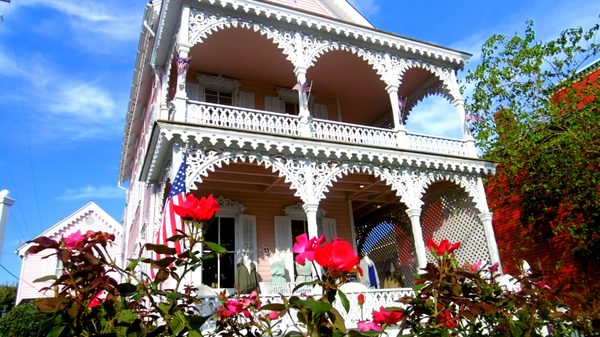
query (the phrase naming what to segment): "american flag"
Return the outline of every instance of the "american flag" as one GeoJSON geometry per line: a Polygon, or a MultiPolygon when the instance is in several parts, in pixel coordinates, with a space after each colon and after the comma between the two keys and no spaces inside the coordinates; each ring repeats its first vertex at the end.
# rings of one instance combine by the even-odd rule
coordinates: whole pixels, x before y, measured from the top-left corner
{"type": "Polygon", "coordinates": [[[180,75],[181,75],[185,73],[189,67],[191,58],[182,58],[178,55],[176,56],[177,74],[180,75]]]}
{"type": "Polygon", "coordinates": [[[465,113],[465,122],[470,122],[479,123],[483,121],[483,119],[480,115],[467,113],[466,115],[465,113]]]}
{"type": "Polygon", "coordinates": [[[309,92],[310,92],[312,85],[312,80],[311,82],[307,82],[303,84],[300,84],[299,82],[291,89],[306,93],[309,92]]]}
{"type": "MultiPolygon", "coordinates": [[[[179,241],[175,242],[167,241],[168,238],[178,233],[177,230],[185,231],[184,220],[177,214],[174,211],[173,205],[180,205],[185,201],[186,187],[186,155],[183,159],[172,185],[167,199],[164,206],[162,216],[161,226],[158,231],[157,239],[156,243],[169,246],[176,249],[178,255],[181,253],[181,245],[179,241]]],[[[163,258],[157,254],[156,259],[163,258]]]]}

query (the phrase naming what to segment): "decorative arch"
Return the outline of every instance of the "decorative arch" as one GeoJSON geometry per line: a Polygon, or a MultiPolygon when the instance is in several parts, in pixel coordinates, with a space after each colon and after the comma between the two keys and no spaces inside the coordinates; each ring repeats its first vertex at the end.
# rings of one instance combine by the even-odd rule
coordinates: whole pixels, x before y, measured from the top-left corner
{"type": "Polygon", "coordinates": [[[320,184],[315,187],[315,195],[321,200],[325,198],[325,195],[333,185],[336,182],[343,177],[355,173],[366,173],[370,174],[386,183],[393,190],[403,203],[408,204],[412,188],[412,185],[409,180],[402,173],[398,172],[394,173],[387,169],[383,169],[370,165],[364,165],[356,164],[352,165],[344,164],[332,168],[323,178],[320,184]]]}
{"type": "MultiPolygon", "coordinates": [[[[439,180],[431,185],[444,182],[449,184],[434,192],[428,192],[423,198],[424,204],[421,209],[420,220],[424,239],[432,238],[437,242],[447,239],[453,242],[461,242],[461,247],[456,253],[457,260],[461,263],[483,261],[492,262],[492,253],[489,246],[485,226],[480,217],[481,212],[465,190],[456,183],[445,180],[439,180]]],[[[429,261],[433,261],[434,256],[428,251],[426,254],[429,261]]]]}
{"type": "Polygon", "coordinates": [[[421,174],[421,179],[417,183],[417,190],[421,199],[425,196],[426,190],[433,184],[444,181],[453,183],[468,195],[471,200],[476,206],[477,210],[481,213],[487,212],[487,205],[484,197],[482,200],[478,187],[480,180],[478,177],[469,175],[460,175],[437,171],[429,171],[421,174]]]}
{"type": "Polygon", "coordinates": [[[279,158],[273,158],[266,156],[252,154],[244,152],[237,152],[210,150],[205,150],[193,148],[188,150],[188,167],[186,172],[188,177],[186,185],[188,190],[193,190],[197,189],[196,182],[202,182],[203,177],[207,177],[210,172],[214,172],[218,168],[231,163],[241,163],[245,162],[257,164],[271,170],[275,173],[284,178],[286,183],[290,183],[290,188],[296,191],[294,195],[299,197],[305,201],[305,196],[301,193],[303,188],[302,182],[298,180],[296,176],[290,168],[290,164],[279,158]]]}

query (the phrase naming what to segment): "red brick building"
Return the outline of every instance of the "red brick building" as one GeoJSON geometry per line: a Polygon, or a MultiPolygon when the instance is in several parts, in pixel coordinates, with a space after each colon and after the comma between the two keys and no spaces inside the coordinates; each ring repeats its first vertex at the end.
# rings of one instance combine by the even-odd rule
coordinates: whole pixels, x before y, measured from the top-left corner
{"type": "MultiPolygon", "coordinates": [[[[519,178],[526,177],[527,171],[515,179],[509,179],[504,165],[499,165],[495,176],[490,177],[486,189],[489,206],[493,214],[493,224],[502,263],[505,272],[516,275],[522,260],[526,260],[531,266],[541,269],[553,286],[564,285],[590,284],[600,279],[600,269],[595,260],[574,258],[572,251],[576,244],[567,233],[555,235],[541,232],[530,233],[521,225],[527,215],[523,211],[521,196],[510,191],[518,191],[522,184],[519,178]]],[[[591,88],[598,88],[598,77],[600,73],[600,60],[598,60],[579,73],[574,83],[557,91],[552,100],[557,105],[577,97],[569,111],[572,113],[590,104],[594,104],[596,99],[591,88]]],[[[555,221],[564,220],[571,210],[570,205],[560,204],[555,221]]]]}

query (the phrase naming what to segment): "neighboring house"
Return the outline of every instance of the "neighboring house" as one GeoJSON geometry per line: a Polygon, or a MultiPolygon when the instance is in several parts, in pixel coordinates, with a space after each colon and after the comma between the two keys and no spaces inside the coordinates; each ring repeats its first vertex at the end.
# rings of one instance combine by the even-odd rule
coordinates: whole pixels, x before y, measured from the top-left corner
{"type": "Polygon", "coordinates": [[[465,129],[462,139],[423,135],[406,130],[405,123],[414,107],[429,95],[440,95],[456,108],[452,114],[463,126],[465,114],[456,74],[471,55],[459,51],[377,30],[345,0],[258,1],[254,0],[167,0],[149,2],[145,11],[124,134],[119,182],[130,185],[124,219],[126,255],[136,254],[143,242],[155,242],[165,199],[185,154],[187,160],[185,188],[199,197],[211,194],[218,198],[222,208],[206,232],[207,239],[223,244],[230,252],[205,263],[194,282],[215,288],[234,288],[236,265],[245,254],[257,263],[258,274],[266,292],[273,273],[269,260],[274,251],[284,260],[286,282],[295,282],[301,273],[294,264],[291,249],[294,237],[301,233],[342,238],[354,244],[360,255],[368,254],[376,266],[380,281],[393,276],[404,288],[412,285],[413,275],[432,258],[425,248],[426,239],[461,241],[458,260],[500,262],[481,177],[494,172],[494,164],[478,159],[473,139],[465,129]],[[300,90],[291,90],[297,83],[313,85],[300,90]]]}
{"type": "MultiPolygon", "coordinates": [[[[545,233],[528,233],[522,226],[523,220],[528,214],[523,214],[522,201],[519,195],[506,192],[520,188],[517,181],[509,181],[504,166],[499,166],[496,175],[490,178],[486,187],[490,207],[493,211],[493,222],[497,240],[502,243],[499,250],[505,272],[515,275],[519,273],[522,261],[526,260],[530,265],[540,269],[547,276],[548,282],[554,286],[567,282],[591,285],[600,278],[600,267],[595,259],[578,260],[574,257],[572,252],[575,245],[568,234],[549,235],[545,233]]],[[[600,84],[600,59],[593,63],[578,73],[572,85],[559,89],[552,97],[553,103],[557,104],[565,100],[574,100],[571,114],[595,101],[594,93],[600,84]]],[[[555,215],[555,219],[565,219],[569,212],[570,206],[562,204],[555,215]]]]}
{"type": "MultiPolygon", "coordinates": [[[[115,240],[113,245],[106,248],[110,254],[116,261],[120,261],[122,254],[122,235],[123,229],[122,225],[115,220],[107,213],[91,200],[78,210],[57,223],[36,237],[45,236],[59,241],[61,237],[66,237],[78,231],[85,233],[88,231],[101,231],[115,234],[115,240]]],[[[62,265],[55,256],[45,257],[51,254],[50,249],[34,255],[27,254],[27,250],[33,245],[29,243],[25,243],[17,249],[17,254],[22,260],[19,284],[18,284],[16,304],[45,296],[53,296],[53,291],[42,292],[41,289],[50,285],[52,282],[33,282],[44,276],[55,274],[59,276],[62,272],[62,265]]]]}

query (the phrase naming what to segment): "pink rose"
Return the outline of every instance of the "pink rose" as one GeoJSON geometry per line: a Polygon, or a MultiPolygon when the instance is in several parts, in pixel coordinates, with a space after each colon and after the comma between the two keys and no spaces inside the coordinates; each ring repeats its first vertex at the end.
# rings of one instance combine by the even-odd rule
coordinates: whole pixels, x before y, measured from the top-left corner
{"type": "Polygon", "coordinates": [[[279,312],[275,311],[271,311],[267,316],[268,319],[271,320],[275,320],[279,318],[279,312]]]}
{"type": "Polygon", "coordinates": [[[378,324],[372,321],[360,321],[357,325],[358,329],[363,332],[376,331],[382,331],[382,327],[378,324]]]}
{"type": "Polygon", "coordinates": [[[80,230],[79,230],[64,238],[63,239],[63,240],[67,249],[75,249],[78,245],[81,242],[86,238],[85,236],[81,234],[80,230]]]}
{"type": "Polygon", "coordinates": [[[309,241],[307,234],[303,233],[297,237],[292,249],[294,253],[298,254],[295,259],[296,262],[302,265],[305,265],[305,260],[314,261],[314,256],[315,248],[321,245],[325,238],[323,234],[319,239],[313,237],[309,241]]]}

